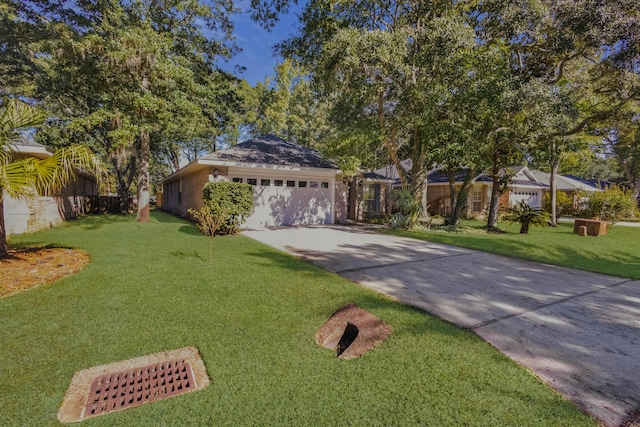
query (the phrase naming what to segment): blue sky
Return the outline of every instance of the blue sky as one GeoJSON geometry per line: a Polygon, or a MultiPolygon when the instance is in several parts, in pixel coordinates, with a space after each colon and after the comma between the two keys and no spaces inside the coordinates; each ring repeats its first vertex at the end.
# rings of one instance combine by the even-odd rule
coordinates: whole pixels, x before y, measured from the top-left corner
{"type": "Polygon", "coordinates": [[[236,65],[247,67],[246,71],[238,76],[245,79],[254,87],[258,81],[264,81],[265,76],[274,74],[274,67],[281,59],[273,56],[273,46],[292,35],[297,27],[297,19],[296,12],[301,10],[300,5],[296,7],[286,15],[281,16],[280,20],[270,32],[251,20],[247,12],[249,0],[237,1],[237,6],[242,9],[244,13],[234,16],[236,44],[243,50],[230,60],[219,64],[223,70],[233,72],[236,65]]]}

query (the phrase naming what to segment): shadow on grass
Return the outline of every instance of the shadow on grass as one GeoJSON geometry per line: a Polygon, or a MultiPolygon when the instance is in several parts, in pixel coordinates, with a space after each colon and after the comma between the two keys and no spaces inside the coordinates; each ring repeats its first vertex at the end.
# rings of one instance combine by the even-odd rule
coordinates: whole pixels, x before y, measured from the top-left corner
{"type": "Polygon", "coordinates": [[[81,228],[85,230],[96,230],[106,225],[122,222],[126,222],[132,219],[132,214],[92,214],[89,215],[70,220],[69,222],[81,221],[82,223],[81,228]]]}
{"type": "Polygon", "coordinates": [[[474,333],[458,326],[446,320],[440,318],[420,308],[394,300],[384,295],[371,291],[366,294],[355,297],[352,301],[363,309],[370,311],[378,316],[392,325],[394,334],[399,335],[420,336],[435,333],[442,336],[457,337],[461,334],[475,335],[474,333]],[[386,311],[412,318],[417,314],[422,320],[418,322],[401,323],[390,321],[384,317],[386,311]]]}
{"type": "Polygon", "coordinates": [[[161,223],[190,223],[187,219],[177,216],[165,211],[159,209],[155,209],[150,212],[151,218],[161,223]]]}
{"type": "Polygon", "coordinates": [[[179,259],[184,260],[188,259],[193,258],[203,261],[207,261],[208,263],[208,259],[197,252],[195,251],[190,252],[182,251],[173,251],[175,252],[170,252],[170,255],[179,259]]]}
{"type": "Polygon", "coordinates": [[[264,260],[263,265],[269,265],[274,264],[281,268],[297,272],[303,272],[311,274],[332,274],[330,272],[301,259],[292,256],[285,253],[270,251],[265,252],[250,252],[246,255],[264,260]]]}

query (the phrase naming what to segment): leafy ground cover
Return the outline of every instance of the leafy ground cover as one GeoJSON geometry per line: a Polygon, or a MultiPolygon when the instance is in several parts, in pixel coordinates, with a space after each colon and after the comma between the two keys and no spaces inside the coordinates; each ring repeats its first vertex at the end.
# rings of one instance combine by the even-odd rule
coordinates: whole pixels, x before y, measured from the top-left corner
{"type": "Polygon", "coordinates": [[[573,233],[573,223],[561,223],[556,227],[534,227],[529,230],[529,234],[519,234],[519,224],[500,224],[500,228],[507,232],[503,234],[486,233],[486,222],[475,220],[465,220],[458,232],[452,232],[442,227],[432,227],[407,231],[393,230],[388,231],[398,235],[498,254],[516,258],[525,259],[634,279],[640,279],[640,227],[630,227],[618,225],[610,226],[608,234],[603,236],[581,236],[573,233]]]}
{"type": "Polygon", "coordinates": [[[136,425],[377,425],[492,426],[496,425],[595,426],[595,422],[538,380],[532,373],[517,365],[470,332],[393,301],[321,269],[242,236],[216,237],[214,262],[208,262],[208,239],[200,234],[194,225],[156,211],[149,224],[138,224],[134,218],[117,216],[90,217],[36,234],[14,237],[12,245],[53,245],[80,248],[91,256],[91,263],[75,275],[0,300],[0,426],[55,425],[56,414],[74,372],[97,365],[188,346],[199,348],[212,383],[204,390],[85,421],[89,426],[136,425]],[[378,348],[353,361],[344,361],[314,343],[314,334],[334,310],[351,300],[393,326],[391,337],[378,348]]]}

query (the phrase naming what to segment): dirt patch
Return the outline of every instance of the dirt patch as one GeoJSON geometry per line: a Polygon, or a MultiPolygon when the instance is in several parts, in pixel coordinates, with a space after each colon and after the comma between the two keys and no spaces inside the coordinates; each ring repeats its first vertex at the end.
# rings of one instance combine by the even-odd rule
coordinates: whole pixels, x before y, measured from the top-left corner
{"type": "Polygon", "coordinates": [[[90,262],[89,254],[78,250],[65,248],[28,248],[16,250],[10,250],[10,258],[0,259],[0,299],[31,288],[50,283],[77,272],[90,262]]]}

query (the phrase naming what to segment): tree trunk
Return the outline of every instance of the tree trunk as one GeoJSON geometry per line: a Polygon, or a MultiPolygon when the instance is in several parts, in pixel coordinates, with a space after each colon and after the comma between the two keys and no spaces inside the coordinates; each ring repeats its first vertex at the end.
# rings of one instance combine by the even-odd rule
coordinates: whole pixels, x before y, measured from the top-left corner
{"type": "Polygon", "coordinates": [[[556,176],[558,171],[559,165],[559,160],[558,156],[556,152],[556,144],[555,139],[552,139],[551,144],[551,169],[549,186],[550,192],[550,211],[551,216],[550,225],[553,227],[557,226],[557,211],[556,207],[557,203],[556,184],[556,176]]]}
{"type": "Polygon", "coordinates": [[[0,259],[5,258],[9,256],[6,232],[5,228],[4,211],[4,204],[3,191],[4,190],[0,189],[0,259]]]}
{"type": "Polygon", "coordinates": [[[414,154],[412,158],[412,171],[411,176],[412,180],[411,185],[415,201],[421,204],[423,212],[422,213],[422,217],[428,217],[426,202],[426,191],[425,186],[427,175],[425,164],[425,153],[424,146],[421,142],[421,136],[418,128],[415,126],[413,134],[413,140],[414,154]]]}
{"type": "Polygon", "coordinates": [[[487,222],[487,229],[490,231],[498,229],[497,221],[499,206],[500,191],[501,189],[499,173],[500,169],[494,162],[494,166],[492,172],[492,188],[491,195],[490,204],[487,222]]]}
{"type": "Polygon", "coordinates": [[[557,203],[556,178],[557,173],[558,169],[558,162],[554,161],[551,166],[551,170],[549,186],[550,190],[550,204],[551,216],[550,225],[554,227],[557,226],[557,211],[556,207],[557,203]]]}
{"type": "Polygon", "coordinates": [[[143,130],[140,134],[140,148],[138,174],[138,201],[137,222],[148,222],[150,215],[149,174],[149,164],[150,138],[149,133],[143,130]]]}
{"type": "MultiPolygon", "coordinates": [[[[468,205],[468,200],[469,189],[471,188],[472,180],[476,173],[474,170],[469,169],[466,177],[460,189],[457,193],[457,197],[455,197],[455,204],[451,206],[453,207],[451,215],[447,221],[447,225],[458,226],[463,215],[463,211],[468,205]]],[[[455,180],[455,174],[450,174],[450,186],[452,180],[455,180]]]]}
{"type": "Polygon", "coordinates": [[[528,234],[530,224],[528,223],[522,223],[521,226],[520,230],[520,234],[528,234]]]}

